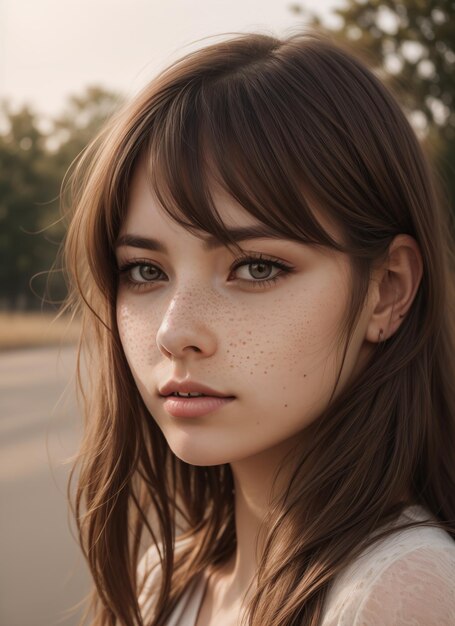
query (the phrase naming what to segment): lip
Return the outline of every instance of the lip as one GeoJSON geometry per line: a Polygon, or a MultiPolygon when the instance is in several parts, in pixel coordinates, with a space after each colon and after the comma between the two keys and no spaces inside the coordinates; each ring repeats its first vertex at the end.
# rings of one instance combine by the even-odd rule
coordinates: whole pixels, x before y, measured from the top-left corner
{"type": "Polygon", "coordinates": [[[176,392],[184,393],[193,392],[201,393],[207,396],[211,396],[219,398],[233,398],[234,396],[220,392],[209,387],[208,386],[189,379],[181,380],[182,381],[174,380],[168,381],[163,387],[159,389],[159,394],[162,396],[169,396],[169,394],[176,392]]]}
{"type": "Polygon", "coordinates": [[[171,397],[166,397],[164,404],[166,411],[175,417],[199,417],[215,411],[221,408],[235,399],[234,397],[210,397],[188,398],[171,397]]]}

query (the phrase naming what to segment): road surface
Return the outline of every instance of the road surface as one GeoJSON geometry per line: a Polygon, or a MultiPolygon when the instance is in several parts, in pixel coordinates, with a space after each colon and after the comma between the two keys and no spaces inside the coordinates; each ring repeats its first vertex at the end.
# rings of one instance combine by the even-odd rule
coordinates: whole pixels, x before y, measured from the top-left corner
{"type": "Polygon", "coordinates": [[[76,347],[42,348],[0,353],[0,626],[77,626],[82,612],[80,608],[70,616],[66,611],[83,599],[90,586],[87,569],[74,537],[74,524],[70,519],[66,497],[66,485],[70,464],[65,465],[64,460],[76,452],[80,440],[82,421],[75,397],[74,373],[76,362],[76,347]]]}

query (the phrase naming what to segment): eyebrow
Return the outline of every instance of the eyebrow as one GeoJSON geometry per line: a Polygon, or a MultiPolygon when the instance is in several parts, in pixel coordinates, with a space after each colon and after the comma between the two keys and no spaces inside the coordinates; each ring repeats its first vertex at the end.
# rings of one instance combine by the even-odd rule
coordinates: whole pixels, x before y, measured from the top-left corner
{"type": "MultiPolygon", "coordinates": [[[[282,235],[278,234],[269,227],[262,224],[251,226],[226,229],[235,242],[259,238],[278,239],[283,239],[282,235]]],[[[166,253],[168,252],[166,245],[155,239],[133,234],[124,234],[116,240],[115,247],[128,246],[166,253]]],[[[203,239],[203,246],[205,250],[212,250],[220,247],[224,245],[219,239],[212,235],[203,239]]]]}

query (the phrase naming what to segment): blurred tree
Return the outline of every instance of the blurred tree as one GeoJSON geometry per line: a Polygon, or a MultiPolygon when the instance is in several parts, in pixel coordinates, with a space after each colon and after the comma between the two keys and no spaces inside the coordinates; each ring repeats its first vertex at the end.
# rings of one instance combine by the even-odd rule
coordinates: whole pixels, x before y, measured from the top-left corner
{"type": "MultiPolygon", "coordinates": [[[[60,193],[63,180],[70,165],[96,135],[106,121],[119,107],[123,101],[123,96],[116,92],[97,86],[88,86],[81,95],[70,95],[62,113],[51,121],[51,129],[47,136],[48,157],[47,162],[48,173],[52,180],[52,187],[57,197],[60,193]]],[[[58,196],[53,209],[55,224],[49,226],[48,232],[52,234],[54,240],[61,242],[64,234],[66,225],[59,217],[59,198],[58,196]]]]}
{"type": "Polygon", "coordinates": [[[40,130],[39,117],[28,105],[14,113],[7,101],[0,102],[0,114],[3,118],[0,138],[0,308],[6,309],[45,308],[47,292],[46,288],[49,279],[51,300],[65,297],[66,289],[62,274],[49,275],[65,230],[59,213],[59,195],[64,175],[73,160],[96,134],[104,122],[120,104],[121,98],[118,94],[92,85],[80,96],[71,96],[63,113],[53,120],[49,133],[40,130]]]}
{"type": "Polygon", "coordinates": [[[44,162],[46,158],[45,137],[38,127],[36,114],[26,105],[16,112],[12,112],[7,102],[2,102],[1,109],[7,130],[0,136],[0,249],[1,253],[0,274],[0,290],[3,307],[26,308],[28,299],[28,282],[31,277],[43,263],[45,256],[41,243],[32,233],[40,229],[46,213],[45,201],[49,199],[49,178],[45,172],[44,162]]]}
{"type": "Polygon", "coordinates": [[[335,41],[346,44],[372,67],[375,72],[394,92],[443,179],[442,183],[447,191],[452,210],[455,206],[455,181],[453,159],[455,138],[454,85],[453,75],[455,64],[455,23],[453,19],[454,1],[449,0],[345,0],[345,7],[334,9],[332,15],[338,21],[338,26],[325,26],[316,14],[298,3],[288,6],[292,12],[303,17],[306,25],[322,30],[327,29],[335,41]]]}
{"type": "MultiPolygon", "coordinates": [[[[60,246],[68,223],[63,220],[59,208],[60,194],[63,181],[69,167],[74,160],[97,134],[103,125],[109,118],[123,103],[123,96],[119,93],[97,86],[87,86],[81,95],[70,95],[63,111],[60,115],[52,120],[52,126],[48,138],[49,155],[48,160],[49,171],[53,180],[53,187],[58,195],[54,210],[54,222],[47,229],[48,234],[52,234],[52,239],[60,246]]],[[[47,277],[47,287],[50,297],[62,300],[66,294],[66,287],[61,269],[57,265],[47,277]]],[[[53,259],[58,263],[60,259],[53,259]]]]}
{"type": "Polygon", "coordinates": [[[52,120],[52,128],[49,134],[48,145],[53,154],[51,162],[60,181],[70,164],[74,159],[95,136],[104,123],[123,103],[123,96],[119,93],[97,86],[88,86],[82,95],[71,95],[61,115],[52,120]]]}

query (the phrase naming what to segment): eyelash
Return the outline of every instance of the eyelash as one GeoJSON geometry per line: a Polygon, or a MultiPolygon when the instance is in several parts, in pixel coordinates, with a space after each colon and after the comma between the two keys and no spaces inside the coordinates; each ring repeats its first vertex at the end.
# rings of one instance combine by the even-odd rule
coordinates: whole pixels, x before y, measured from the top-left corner
{"type": "MultiPolygon", "coordinates": [[[[267,288],[294,270],[294,268],[275,258],[266,258],[261,254],[258,255],[250,254],[241,257],[234,262],[230,269],[230,273],[241,267],[253,264],[261,263],[271,267],[276,267],[282,271],[274,277],[269,279],[255,280],[237,279],[255,288],[267,288]]],[[[129,288],[138,289],[142,289],[158,281],[157,280],[140,282],[130,279],[130,270],[136,267],[150,267],[155,268],[163,273],[159,267],[142,259],[135,259],[121,265],[118,269],[118,273],[121,281],[127,283],[129,288]]]]}

